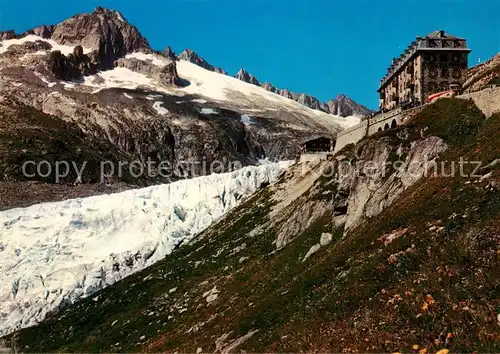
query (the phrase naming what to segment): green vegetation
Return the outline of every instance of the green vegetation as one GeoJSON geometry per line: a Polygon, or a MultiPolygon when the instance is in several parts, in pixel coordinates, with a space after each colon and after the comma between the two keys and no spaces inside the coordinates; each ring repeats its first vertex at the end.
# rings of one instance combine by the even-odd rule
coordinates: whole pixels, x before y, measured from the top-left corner
{"type": "Polygon", "coordinates": [[[473,102],[472,100],[464,100],[454,98],[450,99],[442,99],[424,108],[415,118],[409,128],[426,129],[426,135],[433,135],[441,137],[449,144],[453,146],[462,146],[474,142],[475,136],[479,129],[485,121],[485,116],[473,102]]]}

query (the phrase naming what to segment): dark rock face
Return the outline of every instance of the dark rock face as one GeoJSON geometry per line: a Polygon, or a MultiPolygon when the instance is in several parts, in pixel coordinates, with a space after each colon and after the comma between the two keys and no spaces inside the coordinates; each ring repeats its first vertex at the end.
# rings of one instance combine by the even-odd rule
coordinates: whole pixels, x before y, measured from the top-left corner
{"type": "Polygon", "coordinates": [[[54,26],[52,25],[46,26],[48,25],[41,25],[41,26],[34,28],[23,33],[21,36],[22,37],[29,35],[36,35],[46,39],[48,39],[51,37],[54,30],[54,26]]]}
{"type": "Polygon", "coordinates": [[[59,51],[53,51],[50,55],[48,62],[48,66],[50,70],[56,78],[63,80],[68,80],[77,79],[81,77],[81,73],[73,66],[71,64],[68,60],[65,55],[64,55],[59,51]]]}
{"type": "Polygon", "coordinates": [[[98,7],[95,11],[89,14],[83,14],[77,15],[55,26],[52,33],[51,38],[59,44],[68,45],[81,45],[86,48],[92,49],[96,51],[100,69],[111,69],[115,60],[129,53],[140,51],[147,53],[151,53],[152,51],[147,40],[142,36],[136,27],[129,24],[119,12],[98,7]]]}
{"type": "Polygon", "coordinates": [[[180,86],[182,85],[182,81],[179,77],[176,66],[176,62],[174,61],[161,68],[161,69],[158,75],[161,83],[168,85],[180,86]]]}
{"type": "Polygon", "coordinates": [[[235,77],[240,80],[257,86],[260,86],[260,84],[258,80],[252,75],[248,73],[245,69],[244,70],[243,68],[239,70],[235,77]]]}
{"type": "Polygon", "coordinates": [[[188,61],[199,66],[208,70],[216,72],[224,75],[227,73],[222,69],[214,66],[210,64],[204,59],[195,52],[190,49],[186,49],[179,55],[178,59],[188,61]]]}
{"type": "Polygon", "coordinates": [[[55,77],[61,80],[76,80],[81,79],[82,76],[92,75],[97,73],[97,66],[88,55],[83,54],[83,48],[80,46],[76,46],[73,53],[68,55],[67,57],[57,50],[52,52],[51,53],[48,60],[48,67],[55,77]]]}
{"type": "Polygon", "coordinates": [[[174,52],[170,46],[167,46],[162,53],[163,55],[171,60],[178,60],[178,59],[175,52],[174,52]]]}

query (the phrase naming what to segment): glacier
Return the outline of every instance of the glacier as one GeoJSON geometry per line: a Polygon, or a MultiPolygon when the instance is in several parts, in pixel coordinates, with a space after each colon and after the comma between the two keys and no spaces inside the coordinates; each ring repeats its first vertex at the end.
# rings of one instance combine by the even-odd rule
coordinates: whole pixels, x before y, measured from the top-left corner
{"type": "Polygon", "coordinates": [[[259,189],[262,184],[275,182],[282,171],[293,163],[289,161],[246,167],[230,173],[212,175],[108,195],[103,195],[42,204],[0,212],[1,239],[0,244],[0,303],[0,336],[41,322],[49,314],[80,298],[88,296],[148,266],[170,254],[176,246],[191,239],[259,189]]]}

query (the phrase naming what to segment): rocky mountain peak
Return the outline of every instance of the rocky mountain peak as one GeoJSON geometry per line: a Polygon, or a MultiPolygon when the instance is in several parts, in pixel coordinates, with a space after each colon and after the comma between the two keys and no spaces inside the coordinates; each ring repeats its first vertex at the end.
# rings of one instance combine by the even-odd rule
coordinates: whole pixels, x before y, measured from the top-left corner
{"type": "Polygon", "coordinates": [[[0,39],[1,41],[5,40],[9,40],[15,38],[16,36],[15,32],[13,30],[10,30],[6,31],[0,31],[0,39]]]}
{"type": "Polygon", "coordinates": [[[128,23],[122,15],[117,11],[107,9],[101,7],[97,7],[94,12],[90,13],[76,15],[71,18],[64,21],[54,27],[51,38],[59,44],[70,45],[79,45],[97,51],[101,69],[107,69],[112,68],[115,60],[129,53],[140,51],[148,53],[152,52],[151,48],[146,38],[142,36],[136,27],[128,23]]]}
{"type": "Polygon", "coordinates": [[[174,61],[178,59],[175,52],[170,46],[168,46],[163,50],[162,54],[166,57],[174,61]]]}
{"type": "Polygon", "coordinates": [[[206,63],[208,64],[204,59],[197,54],[197,53],[190,49],[186,49],[180,53],[179,58],[181,60],[183,60],[191,62],[198,65],[203,66],[200,64],[206,63]]]}
{"type": "MultiPolygon", "coordinates": [[[[316,97],[308,95],[304,93],[299,93],[291,92],[287,89],[280,89],[268,82],[264,82],[261,87],[268,91],[275,93],[289,99],[291,99],[307,107],[325,112],[331,114],[342,116],[344,117],[352,115],[365,116],[370,114],[371,110],[355,102],[344,94],[339,94],[336,98],[322,104],[316,97]]],[[[245,70],[241,69],[236,76],[239,79],[246,82],[256,84],[256,79],[245,70]]]]}
{"type": "Polygon", "coordinates": [[[266,82],[262,84],[262,87],[266,90],[271,92],[276,93],[277,90],[275,86],[268,82],[266,82]]]}
{"type": "Polygon", "coordinates": [[[243,68],[239,70],[235,77],[240,80],[245,82],[259,86],[260,86],[260,84],[258,80],[252,75],[247,72],[244,68],[243,68]]]}
{"type": "Polygon", "coordinates": [[[191,49],[186,49],[177,57],[181,60],[183,60],[188,61],[201,67],[207,70],[212,71],[223,74],[227,73],[222,69],[214,66],[210,64],[203,58],[191,49]]]}
{"type": "Polygon", "coordinates": [[[359,104],[347,96],[343,94],[339,94],[336,99],[333,99],[325,103],[325,107],[329,112],[329,113],[341,116],[349,116],[353,115],[362,116],[366,116],[373,112],[364,106],[359,104]]]}

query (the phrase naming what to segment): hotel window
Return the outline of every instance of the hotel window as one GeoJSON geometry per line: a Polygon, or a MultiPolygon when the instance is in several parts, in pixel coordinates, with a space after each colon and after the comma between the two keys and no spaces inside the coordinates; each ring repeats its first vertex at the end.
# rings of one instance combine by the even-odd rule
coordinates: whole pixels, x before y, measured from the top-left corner
{"type": "Polygon", "coordinates": [[[448,58],[448,54],[444,53],[442,54],[440,54],[440,62],[448,62],[449,56],[448,58]]]}

